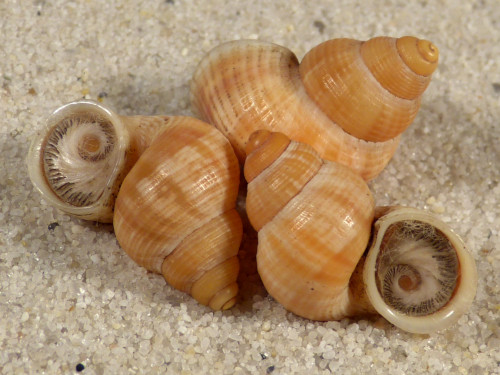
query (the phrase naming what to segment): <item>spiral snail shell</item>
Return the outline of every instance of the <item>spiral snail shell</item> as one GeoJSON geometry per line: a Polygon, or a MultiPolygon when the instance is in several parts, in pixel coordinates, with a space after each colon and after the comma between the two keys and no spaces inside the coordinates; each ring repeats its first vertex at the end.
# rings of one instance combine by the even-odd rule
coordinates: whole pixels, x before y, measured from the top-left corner
{"type": "Polygon", "coordinates": [[[474,298],[477,280],[474,261],[461,240],[441,221],[427,212],[407,207],[375,208],[373,198],[364,180],[346,166],[321,159],[317,152],[309,145],[291,140],[283,134],[261,130],[252,134],[246,146],[247,157],[243,172],[248,182],[247,209],[249,221],[258,232],[257,266],[264,285],[270,294],[287,309],[303,317],[316,320],[331,320],[377,312],[402,329],[412,332],[423,333],[445,328],[454,323],[468,308],[474,298]]]}
{"type": "Polygon", "coordinates": [[[76,217],[107,222],[112,220],[117,240],[126,253],[139,264],[151,271],[161,273],[169,284],[191,295],[199,302],[216,310],[229,308],[234,305],[238,291],[237,278],[239,267],[237,255],[242,235],[242,221],[235,209],[239,183],[239,164],[229,142],[212,126],[194,118],[178,116],[119,116],[109,109],[95,102],[84,100],[66,105],[55,111],[32,144],[28,158],[28,166],[31,179],[47,200],[58,208],[76,217]]]}
{"type": "Polygon", "coordinates": [[[103,222],[112,222],[114,203],[120,186],[125,176],[157,134],[165,128],[170,118],[165,116],[120,116],[101,104],[90,100],[79,100],[62,106],[54,111],[32,141],[27,158],[28,171],[32,182],[50,204],[62,211],[78,218],[103,222]]]}
{"type": "Polygon", "coordinates": [[[210,51],[195,71],[191,84],[191,97],[194,108],[204,120],[214,125],[230,140],[240,161],[245,157],[244,147],[251,133],[261,128],[285,133],[288,137],[311,145],[318,151],[322,158],[347,165],[367,180],[374,178],[386,165],[396,150],[401,134],[414,119],[420,106],[421,96],[429,83],[438,61],[438,48],[430,42],[405,35],[401,38],[377,37],[364,42],[350,39],[333,39],[318,45],[305,55],[300,65],[296,57],[290,50],[275,44],[253,40],[235,41],[223,44],[210,51]]]}

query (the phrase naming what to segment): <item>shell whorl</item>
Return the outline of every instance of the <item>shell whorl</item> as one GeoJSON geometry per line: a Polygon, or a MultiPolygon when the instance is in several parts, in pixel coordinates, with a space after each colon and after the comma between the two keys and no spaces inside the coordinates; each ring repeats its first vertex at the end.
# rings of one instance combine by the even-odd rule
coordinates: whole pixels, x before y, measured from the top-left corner
{"type": "Polygon", "coordinates": [[[378,218],[375,222],[372,242],[364,266],[363,276],[368,297],[376,310],[392,323],[408,331],[418,333],[428,333],[447,328],[458,320],[461,315],[469,308],[474,298],[477,284],[477,274],[474,260],[459,237],[444,223],[432,214],[424,211],[406,207],[379,207],[376,214],[378,218]]]}
{"type": "Polygon", "coordinates": [[[408,36],[397,39],[397,48],[398,52],[408,67],[418,75],[426,77],[430,76],[434,72],[437,67],[439,56],[439,50],[432,42],[408,36]]]}
{"type": "Polygon", "coordinates": [[[422,76],[419,66],[436,67],[438,51],[433,44],[409,36],[398,39],[381,37],[364,42],[347,39],[336,39],[322,44],[310,51],[299,65],[297,58],[290,50],[274,44],[261,41],[235,41],[223,44],[211,50],[200,63],[193,76],[191,84],[191,99],[194,108],[204,120],[214,125],[230,140],[240,161],[245,157],[244,147],[249,137],[255,130],[262,129],[284,133],[291,139],[312,145],[319,153],[322,158],[349,166],[367,180],[374,178],[386,165],[396,150],[401,133],[416,116],[420,103],[420,95],[429,83],[430,75],[422,76]],[[414,57],[415,51],[427,61],[427,65],[414,57]],[[415,40],[415,49],[410,45],[415,40]]]}
{"type": "Polygon", "coordinates": [[[350,39],[334,39],[318,45],[305,55],[300,65],[300,72],[307,92],[329,118],[353,136],[370,142],[382,142],[393,138],[402,133],[413,121],[420,106],[420,98],[430,82],[432,72],[437,66],[438,50],[432,43],[412,37],[393,38],[387,37],[376,37],[364,42],[350,39]]]}
{"type": "Polygon", "coordinates": [[[266,153],[266,148],[282,143],[285,136],[262,131],[250,139],[248,149],[249,153],[245,167],[245,173],[256,168],[263,170],[247,185],[247,211],[250,222],[258,231],[258,243],[257,262],[259,273],[268,292],[289,310],[303,317],[318,320],[336,319],[353,314],[348,286],[350,278],[368,242],[374,207],[373,197],[363,179],[346,167],[337,163],[323,161],[311,146],[292,141],[275,160],[264,169],[251,165],[262,160],[258,153],[266,153]]]}
{"type": "Polygon", "coordinates": [[[242,235],[241,219],[235,209],[239,180],[239,164],[228,141],[213,127],[196,119],[184,117],[173,117],[167,129],[160,134],[143,154],[125,178],[117,198],[113,223],[118,242],[131,258],[147,269],[162,274],[171,285],[190,294],[201,303],[216,309],[228,309],[234,304],[238,288],[236,283],[239,267],[237,256],[242,235]]]}

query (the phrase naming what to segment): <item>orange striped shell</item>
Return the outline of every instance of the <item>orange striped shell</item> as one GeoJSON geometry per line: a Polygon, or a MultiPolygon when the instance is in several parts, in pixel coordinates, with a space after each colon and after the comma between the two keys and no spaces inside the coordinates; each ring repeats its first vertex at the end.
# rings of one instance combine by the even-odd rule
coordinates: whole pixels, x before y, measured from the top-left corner
{"type": "Polygon", "coordinates": [[[31,146],[28,158],[30,176],[34,184],[51,204],[69,214],[79,218],[113,223],[118,241],[125,251],[137,262],[152,271],[162,274],[172,286],[190,294],[198,301],[217,310],[230,308],[235,303],[238,287],[236,283],[239,267],[237,255],[242,235],[242,222],[235,209],[239,182],[239,164],[230,144],[224,136],[212,126],[194,118],[162,116],[120,116],[101,104],[86,99],[62,106],[50,116],[44,129],[38,133],[31,146]]]}
{"type": "Polygon", "coordinates": [[[364,180],[350,169],[340,164],[321,159],[311,146],[291,140],[283,134],[261,130],[252,134],[247,144],[248,155],[244,168],[248,191],[246,204],[249,221],[258,232],[257,264],[259,273],[268,292],[287,309],[303,317],[316,320],[331,320],[377,312],[402,329],[417,333],[428,333],[449,327],[470,307],[475,294],[477,277],[474,260],[459,237],[443,222],[430,213],[409,207],[380,207],[374,210],[373,198],[364,180]]]}
{"type": "Polygon", "coordinates": [[[209,52],[199,65],[193,76],[191,87],[191,97],[194,108],[204,120],[214,125],[230,140],[241,162],[245,158],[244,148],[247,140],[253,131],[260,129],[283,132],[292,139],[312,145],[324,159],[338,162],[348,166],[357,172],[365,179],[372,179],[384,168],[396,150],[400,135],[413,120],[419,108],[422,94],[430,81],[431,75],[437,65],[438,50],[432,43],[412,37],[393,38],[377,37],[365,42],[348,39],[334,39],[321,44],[310,51],[299,65],[297,58],[289,49],[273,44],[260,41],[235,41],[223,44],[209,52]]]}
{"type": "Polygon", "coordinates": [[[250,222],[258,232],[258,246],[257,259],[258,271],[267,290],[274,298],[289,310],[303,317],[318,320],[338,319],[364,311],[364,306],[358,306],[348,286],[350,279],[368,243],[374,212],[374,200],[364,180],[350,169],[340,164],[322,160],[310,145],[289,140],[284,134],[259,131],[252,136],[247,145],[248,156],[244,167],[245,177],[248,182],[247,211],[250,222]]]}
{"type": "Polygon", "coordinates": [[[123,182],[116,201],[113,223],[118,242],[131,258],[149,270],[163,274],[168,283],[180,290],[190,294],[199,302],[216,310],[230,308],[235,304],[238,287],[236,283],[239,267],[237,255],[242,235],[242,222],[235,208],[239,182],[239,164],[228,141],[212,126],[190,117],[172,117],[167,127],[144,152],[123,182]]]}

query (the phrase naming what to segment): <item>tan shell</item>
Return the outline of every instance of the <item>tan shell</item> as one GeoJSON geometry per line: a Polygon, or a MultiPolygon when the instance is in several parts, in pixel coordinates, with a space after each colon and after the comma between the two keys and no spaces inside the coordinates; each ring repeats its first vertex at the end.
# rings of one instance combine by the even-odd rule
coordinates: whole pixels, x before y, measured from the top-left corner
{"type": "Polygon", "coordinates": [[[249,155],[245,164],[245,176],[248,182],[247,191],[247,214],[252,225],[258,232],[258,246],[257,259],[258,271],[267,290],[274,298],[289,310],[303,317],[316,320],[333,320],[359,313],[348,286],[351,276],[368,243],[374,212],[374,200],[365,182],[360,176],[341,164],[323,161],[310,145],[289,140],[284,134],[261,131],[254,134],[248,144],[249,155]],[[276,159],[261,157],[268,152],[275,155],[276,159]],[[262,164],[261,160],[266,160],[267,166],[262,164]]]}
{"type": "Polygon", "coordinates": [[[412,332],[426,333],[446,328],[455,322],[470,306],[475,294],[477,279],[474,261],[458,236],[436,217],[424,211],[405,207],[379,208],[374,212],[374,202],[367,185],[358,175],[345,166],[321,159],[311,146],[290,140],[283,134],[263,130],[253,133],[247,144],[248,156],[245,165],[245,177],[248,181],[247,210],[249,221],[258,232],[257,264],[259,273],[268,292],[289,310],[303,317],[316,320],[331,320],[377,312],[402,329],[412,332]],[[374,239],[365,254],[370,237],[374,239]]]}
{"type": "Polygon", "coordinates": [[[324,159],[339,162],[350,167],[366,179],[374,178],[386,165],[396,150],[400,135],[413,120],[420,105],[420,97],[430,81],[431,74],[437,66],[438,50],[432,43],[412,37],[393,38],[379,37],[365,42],[348,39],[333,39],[314,48],[305,56],[300,66],[296,57],[289,49],[267,42],[246,40],[226,43],[210,51],[199,65],[193,76],[191,87],[191,97],[194,108],[204,120],[216,126],[231,142],[240,161],[244,160],[245,143],[252,132],[261,128],[284,133],[292,139],[312,145],[324,159]]]}
{"type": "Polygon", "coordinates": [[[53,113],[32,144],[28,158],[28,167],[32,181],[50,203],[68,214],[84,219],[108,222],[113,221],[118,241],[125,251],[137,262],[152,271],[161,273],[172,286],[190,294],[201,303],[216,309],[226,309],[234,305],[238,289],[236,282],[239,266],[237,255],[242,235],[241,219],[235,209],[239,180],[239,164],[229,142],[213,127],[194,118],[161,116],[120,116],[99,103],[83,100],[65,105],[53,113]]]}
{"type": "Polygon", "coordinates": [[[144,153],[126,177],[117,197],[113,224],[118,241],[127,254],[139,264],[152,271],[161,273],[171,285],[191,295],[200,302],[216,310],[229,308],[234,305],[238,287],[236,283],[239,267],[237,255],[242,235],[242,222],[235,208],[239,182],[239,165],[229,143],[215,128],[192,118],[174,117],[166,131],[161,133],[144,153]]]}

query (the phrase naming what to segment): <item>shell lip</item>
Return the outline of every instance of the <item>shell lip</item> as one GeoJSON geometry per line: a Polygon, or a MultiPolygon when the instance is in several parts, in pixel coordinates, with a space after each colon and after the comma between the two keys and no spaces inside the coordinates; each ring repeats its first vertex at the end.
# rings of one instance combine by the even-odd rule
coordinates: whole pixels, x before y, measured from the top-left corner
{"type": "Polygon", "coordinates": [[[405,207],[397,207],[375,222],[374,226],[376,234],[367,255],[363,272],[363,277],[368,297],[377,312],[390,322],[402,329],[412,333],[427,334],[448,328],[457,321],[470,307],[475,296],[477,285],[477,272],[474,259],[459,236],[454,233],[446,224],[433,215],[423,210],[405,207]],[[407,316],[387,305],[383,300],[378,290],[375,278],[376,262],[383,235],[376,235],[380,233],[383,234],[388,227],[395,222],[403,220],[418,220],[429,223],[445,234],[456,250],[460,266],[460,272],[457,286],[450,300],[440,310],[425,316],[407,316]]]}
{"type": "MultiPolygon", "coordinates": [[[[30,145],[26,159],[28,169],[28,173],[33,185],[51,205],[64,212],[83,219],[110,222],[112,219],[112,209],[102,209],[103,206],[109,198],[109,194],[103,194],[97,201],[90,205],[80,207],[74,206],[63,201],[52,189],[49,185],[44,173],[42,158],[42,154],[47,140],[47,137],[53,127],[64,118],[70,114],[80,112],[88,111],[100,114],[109,119],[115,128],[117,139],[117,145],[114,154],[119,156],[124,154],[129,142],[128,134],[125,130],[124,125],[119,116],[111,110],[93,100],[84,99],[65,104],[55,110],[47,119],[43,127],[37,132],[30,145]]],[[[125,158],[122,157],[111,169],[108,180],[108,186],[117,177],[125,162],[125,158]]]]}

